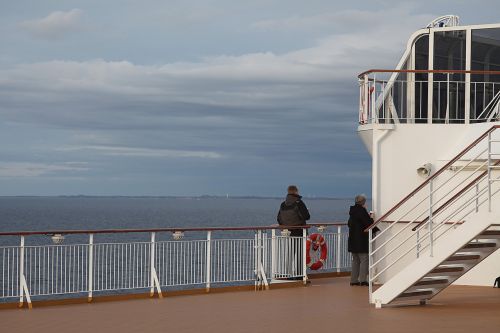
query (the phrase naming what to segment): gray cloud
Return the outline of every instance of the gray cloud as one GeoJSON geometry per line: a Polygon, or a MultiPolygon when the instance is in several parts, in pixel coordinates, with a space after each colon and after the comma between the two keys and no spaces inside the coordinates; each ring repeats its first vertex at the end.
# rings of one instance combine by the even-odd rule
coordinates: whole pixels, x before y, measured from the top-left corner
{"type": "MultiPolygon", "coordinates": [[[[43,178],[50,176],[50,193],[123,194],[278,194],[288,182],[303,184],[307,193],[319,195],[346,195],[352,192],[369,192],[370,160],[356,135],[358,100],[357,73],[372,67],[393,67],[402,51],[411,32],[425,24],[432,16],[414,13],[410,6],[392,6],[389,10],[367,11],[344,10],[330,14],[315,14],[254,21],[249,30],[280,30],[288,33],[305,28],[318,30],[332,20],[337,21],[329,32],[318,34],[307,44],[284,52],[261,51],[203,56],[195,60],[147,64],[125,60],[106,60],[96,56],[87,60],[56,60],[19,63],[0,70],[0,141],[15,143],[0,148],[1,155],[13,163],[30,163],[37,166],[37,189],[48,183],[43,178]],[[82,176],[73,182],[55,181],[55,177],[82,176]],[[344,27],[351,19],[360,23],[354,30],[344,27]],[[85,166],[67,164],[71,161],[85,161],[85,166]]],[[[34,183],[15,184],[4,178],[1,194],[33,193],[34,183]]],[[[26,173],[29,166],[12,163],[5,174],[26,173]]]]}
{"type": "Polygon", "coordinates": [[[70,172],[74,172],[89,171],[88,167],[85,167],[86,163],[78,162],[68,162],[61,164],[46,164],[40,163],[18,162],[0,162],[0,177],[7,177],[11,178],[24,177],[36,177],[49,174],[58,174],[70,172]]]}
{"type": "Polygon", "coordinates": [[[78,9],[73,9],[67,12],[61,11],[55,11],[40,19],[27,20],[19,23],[19,27],[29,33],[32,37],[51,40],[54,39],[59,39],[71,33],[80,29],[80,21],[82,14],[82,10],[78,9]]]}

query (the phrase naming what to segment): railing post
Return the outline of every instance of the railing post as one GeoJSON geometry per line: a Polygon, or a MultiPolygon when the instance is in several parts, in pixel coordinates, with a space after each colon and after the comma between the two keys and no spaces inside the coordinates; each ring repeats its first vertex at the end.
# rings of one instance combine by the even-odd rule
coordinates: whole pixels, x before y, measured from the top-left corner
{"type": "Polygon", "coordinates": [[[18,257],[19,265],[19,307],[23,306],[24,295],[24,291],[22,282],[22,278],[24,273],[24,236],[20,236],[20,242],[19,255],[18,253],[19,259],[18,257]]]}
{"type": "Polygon", "coordinates": [[[371,96],[371,113],[374,114],[376,113],[376,87],[377,83],[376,79],[376,75],[374,72],[373,81],[373,91],[371,92],[369,92],[369,100],[371,96]]]}
{"type": "Polygon", "coordinates": [[[369,240],[368,261],[368,274],[369,294],[369,302],[371,305],[372,301],[373,286],[372,275],[372,261],[373,263],[372,255],[373,239],[372,234],[373,236],[373,231],[371,227],[369,230],[369,240]]]}
{"type": "Polygon", "coordinates": [[[446,108],[445,123],[449,123],[450,103],[449,105],[450,91],[450,74],[448,71],[447,76],[447,93],[446,108]]]}
{"type": "Polygon", "coordinates": [[[368,106],[369,98],[369,84],[368,75],[367,73],[364,77],[364,97],[363,95],[364,101],[364,108],[363,113],[364,111],[364,116],[367,122],[368,122],[369,116],[370,116],[369,111],[369,104],[368,106]]]}
{"type": "Polygon", "coordinates": [[[429,230],[430,250],[430,256],[433,257],[433,214],[432,216],[433,210],[432,211],[433,201],[433,179],[431,179],[429,183],[430,192],[429,197],[429,230]]]}
{"type": "Polygon", "coordinates": [[[277,258],[276,253],[276,229],[272,229],[271,248],[271,281],[273,281],[275,279],[276,275],[276,262],[277,258]]]}
{"type": "Polygon", "coordinates": [[[26,298],[29,310],[30,309],[32,309],[31,297],[30,296],[29,290],[27,284],[26,278],[24,274],[24,262],[25,244],[25,240],[24,236],[21,236],[20,244],[19,259],[19,292],[20,298],[19,303],[19,307],[23,307],[23,301],[24,297],[26,298]]]}
{"type": "Polygon", "coordinates": [[[93,286],[93,234],[89,234],[89,241],[88,262],[88,302],[92,302],[93,286]]]}
{"type": "Polygon", "coordinates": [[[255,290],[257,290],[259,279],[259,273],[258,260],[259,262],[258,253],[258,232],[256,229],[254,232],[254,267],[255,279],[254,284],[255,290]]]}
{"type": "Polygon", "coordinates": [[[211,240],[212,232],[208,230],[207,235],[206,255],[206,292],[210,292],[211,272],[211,240]]]}
{"type": "Polygon", "coordinates": [[[303,279],[303,283],[306,284],[307,282],[308,277],[307,276],[307,261],[306,263],[307,257],[307,245],[306,247],[307,239],[307,229],[305,228],[303,228],[302,237],[302,263],[303,279]]]}
{"type": "Polygon", "coordinates": [[[155,264],[155,237],[156,233],[155,232],[151,232],[150,251],[150,296],[151,298],[154,294],[154,285],[155,267],[154,262],[155,264]]]}
{"type": "Polygon", "coordinates": [[[475,199],[476,205],[476,214],[479,210],[479,182],[477,182],[475,186],[476,190],[476,201],[475,199]]]}
{"type": "Polygon", "coordinates": [[[488,180],[488,211],[491,212],[491,185],[492,181],[491,176],[491,167],[492,169],[491,160],[491,130],[488,134],[488,180]]]}
{"type": "Polygon", "coordinates": [[[417,247],[416,245],[417,253],[416,257],[419,258],[421,245],[420,242],[420,230],[417,230],[416,236],[417,242],[417,247]]]}
{"type": "Polygon", "coordinates": [[[341,242],[342,238],[341,231],[341,225],[337,226],[337,239],[336,258],[336,270],[338,274],[340,272],[341,260],[341,242]]]}

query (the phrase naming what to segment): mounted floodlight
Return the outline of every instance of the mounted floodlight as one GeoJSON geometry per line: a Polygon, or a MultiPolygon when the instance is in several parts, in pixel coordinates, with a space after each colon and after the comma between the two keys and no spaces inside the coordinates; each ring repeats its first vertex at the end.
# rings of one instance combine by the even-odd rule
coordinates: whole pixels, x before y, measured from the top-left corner
{"type": "Polygon", "coordinates": [[[63,243],[63,242],[65,238],[65,236],[61,234],[53,234],[51,237],[53,243],[55,244],[59,244],[63,243]]]}
{"type": "Polygon", "coordinates": [[[427,163],[417,169],[417,174],[422,177],[426,178],[430,176],[432,169],[432,165],[429,163],[427,163]]]}
{"type": "Polygon", "coordinates": [[[426,28],[433,28],[448,27],[452,27],[459,26],[459,16],[453,15],[445,15],[435,19],[426,26],[426,28]]]}

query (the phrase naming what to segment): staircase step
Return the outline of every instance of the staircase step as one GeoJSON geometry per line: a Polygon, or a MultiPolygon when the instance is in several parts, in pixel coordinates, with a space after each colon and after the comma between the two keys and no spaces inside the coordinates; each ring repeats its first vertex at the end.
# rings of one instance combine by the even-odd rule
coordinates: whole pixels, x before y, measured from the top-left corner
{"type": "Polygon", "coordinates": [[[428,296],[433,294],[433,291],[431,290],[419,290],[417,291],[405,292],[399,295],[398,298],[416,297],[423,296],[428,296]]]}
{"type": "Polygon", "coordinates": [[[462,249],[475,249],[490,248],[494,248],[498,245],[496,243],[478,242],[473,242],[475,243],[470,243],[464,246],[462,249]]]}
{"type": "Polygon", "coordinates": [[[500,230],[487,230],[483,232],[476,238],[481,239],[491,239],[500,238],[500,230]]]}
{"type": "Polygon", "coordinates": [[[460,266],[455,266],[457,267],[438,267],[432,270],[429,274],[450,273],[459,273],[464,271],[464,267],[460,266]]]}
{"type": "Polygon", "coordinates": [[[413,285],[413,287],[422,286],[433,285],[446,284],[450,281],[447,279],[441,279],[437,278],[439,279],[424,279],[417,282],[413,285]]]}
{"type": "Polygon", "coordinates": [[[465,255],[457,255],[457,254],[448,258],[445,262],[465,261],[476,260],[477,260],[481,258],[481,256],[479,255],[475,255],[469,254],[465,255]]]}

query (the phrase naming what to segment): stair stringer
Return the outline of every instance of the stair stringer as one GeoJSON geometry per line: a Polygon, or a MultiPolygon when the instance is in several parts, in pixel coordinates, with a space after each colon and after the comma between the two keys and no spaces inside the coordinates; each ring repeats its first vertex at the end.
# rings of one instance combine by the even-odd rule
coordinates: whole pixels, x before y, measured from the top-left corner
{"type": "Polygon", "coordinates": [[[430,249],[428,248],[421,252],[419,258],[416,258],[404,268],[385,283],[372,294],[371,302],[378,305],[383,305],[388,304],[442,263],[452,255],[463,247],[478,235],[492,225],[500,221],[500,213],[496,212],[478,212],[469,216],[466,221],[455,229],[449,231],[434,242],[433,252],[433,256],[430,255],[430,249]]]}

